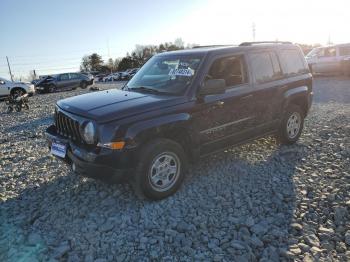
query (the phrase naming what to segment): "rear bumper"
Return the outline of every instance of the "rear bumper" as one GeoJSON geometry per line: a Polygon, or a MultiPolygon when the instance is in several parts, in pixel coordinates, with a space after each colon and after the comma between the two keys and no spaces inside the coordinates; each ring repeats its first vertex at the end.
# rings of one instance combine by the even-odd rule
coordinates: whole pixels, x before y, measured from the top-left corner
{"type": "Polygon", "coordinates": [[[132,175],[134,169],[131,168],[132,164],[133,152],[127,151],[105,150],[89,151],[74,144],[72,142],[56,133],[56,127],[53,125],[46,129],[46,138],[48,142],[49,149],[51,150],[51,146],[53,142],[57,142],[67,145],[67,151],[65,158],[56,157],[72,167],[73,171],[80,175],[87,177],[104,180],[110,182],[121,182],[129,179],[132,175]]]}

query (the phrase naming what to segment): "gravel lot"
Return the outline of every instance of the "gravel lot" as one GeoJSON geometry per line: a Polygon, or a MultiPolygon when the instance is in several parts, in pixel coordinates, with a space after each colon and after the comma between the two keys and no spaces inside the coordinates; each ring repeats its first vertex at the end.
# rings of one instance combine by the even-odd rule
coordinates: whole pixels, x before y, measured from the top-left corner
{"type": "Polygon", "coordinates": [[[35,96],[30,99],[30,111],[8,114],[0,113],[0,261],[179,261],[350,261],[350,78],[315,78],[315,97],[312,109],[307,119],[302,137],[295,146],[277,146],[273,138],[268,138],[214,155],[202,160],[191,168],[183,186],[177,194],[160,202],[140,201],[133,193],[128,184],[112,185],[75,175],[63,164],[49,155],[44,136],[45,127],[50,124],[55,100],[87,92],[89,90],[80,90],[35,96]]]}

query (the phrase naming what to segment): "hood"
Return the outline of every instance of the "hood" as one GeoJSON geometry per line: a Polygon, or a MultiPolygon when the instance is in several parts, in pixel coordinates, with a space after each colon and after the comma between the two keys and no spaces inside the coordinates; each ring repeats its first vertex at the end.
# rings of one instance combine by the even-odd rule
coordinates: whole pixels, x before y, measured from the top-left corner
{"type": "Polygon", "coordinates": [[[58,101],[57,104],[62,110],[94,120],[97,122],[106,122],[116,120],[146,112],[151,111],[185,102],[185,97],[169,96],[165,96],[117,90],[106,90],[77,96],[58,101]]]}
{"type": "Polygon", "coordinates": [[[46,76],[48,77],[45,77],[40,80],[36,83],[36,86],[39,86],[41,84],[45,84],[53,81],[54,79],[55,81],[55,78],[51,76],[46,76]]]}

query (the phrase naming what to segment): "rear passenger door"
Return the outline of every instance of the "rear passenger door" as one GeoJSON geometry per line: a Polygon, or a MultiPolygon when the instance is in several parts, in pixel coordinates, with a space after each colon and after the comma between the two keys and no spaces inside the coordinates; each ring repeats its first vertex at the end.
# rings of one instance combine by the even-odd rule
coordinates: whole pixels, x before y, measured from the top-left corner
{"type": "Polygon", "coordinates": [[[70,87],[70,81],[69,74],[67,73],[63,74],[60,74],[57,78],[57,87],[60,89],[66,89],[70,87]]]}
{"type": "Polygon", "coordinates": [[[282,100],[285,87],[282,78],[283,77],[279,61],[276,53],[271,50],[261,50],[263,51],[251,52],[249,55],[249,62],[253,78],[253,85],[254,105],[256,116],[254,125],[255,127],[255,135],[259,136],[259,135],[273,130],[277,123],[280,112],[278,109],[282,100]]]}
{"type": "Polygon", "coordinates": [[[75,88],[79,87],[80,83],[80,75],[76,73],[71,73],[69,74],[70,76],[70,86],[71,88],[75,88]]]}

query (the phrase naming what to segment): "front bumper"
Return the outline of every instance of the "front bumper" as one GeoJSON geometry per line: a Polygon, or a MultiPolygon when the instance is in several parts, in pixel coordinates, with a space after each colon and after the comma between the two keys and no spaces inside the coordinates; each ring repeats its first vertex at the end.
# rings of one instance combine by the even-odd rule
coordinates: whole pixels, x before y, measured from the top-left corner
{"type": "Polygon", "coordinates": [[[56,133],[56,127],[53,125],[46,129],[46,136],[49,148],[51,151],[51,146],[53,142],[57,142],[65,144],[67,147],[67,152],[65,158],[56,157],[71,166],[74,172],[83,176],[92,178],[101,179],[110,182],[121,182],[130,178],[133,172],[132,163],[133,155],[133,151],[121,151],[105,149],[95,150],[87,150],[79,147],[67,139],[56,133]]]}

